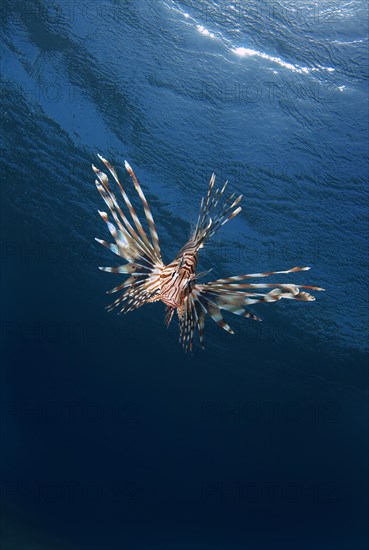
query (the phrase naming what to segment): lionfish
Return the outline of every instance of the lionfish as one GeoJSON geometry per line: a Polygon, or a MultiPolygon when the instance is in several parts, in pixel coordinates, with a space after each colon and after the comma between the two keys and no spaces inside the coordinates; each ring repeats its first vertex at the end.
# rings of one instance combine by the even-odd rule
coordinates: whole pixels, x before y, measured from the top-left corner
{"type": "Polygon", "coordinates": [[[168,328],[175,311],[177,311],[180,333],[179,339],[185,350],[192,350],[194,333],[197,328],[201,347],[204,348],[204,333],[205,317],[207,313],[218,325],[229,333],[235,334],[223,318],[221,310],[258,321],[262,320],[246,309],[246,306],[262,302],[275,302],[283,298],[301,301],[312,301],[316,298],[301,289],[320,291],[325,289],[313,286],[305,286],[289,283],[250,283],[248,279],[256,279],[278,274],[286,274],[309,270],[309,267],[295,267],[287,270],[248,274],[219,279],[201,285],[198,280],[203,274],[196,274],[196,270],[199,251],[205,243],[218,229],[237,215],[241,210],[240,203],[242,195],[235,198],[234,192],[227,200],[223,200],[223,195],[227,186],[227,181],[221,189],[215,189],[215,173],[211,177],[206,197],[202,198],[197,222],[191,238],[181,249],[173,261],[166,266],[162,260],[158,235],[151,211],[140,184],[131,166],[125,160],[125,166],[142,203],[149,231],[149,235],[145,230],[129,198],[119,180],[115,168],[99,154],[99,158],[113,177],[119,188],[131,219],[130,221],[120,206],[110,186],[107,175],[92,165],[93,170],[98,178],[95,182],[98,190],[110,210],[115,225],[109,221],[107,212],[98,211],[100,215],[106,223],[115,243],[95,238],[98,242],[128,262],[116,267],[99,267],[103,271],[119,274],[130,275],[128,279],[106,293],[120,293],[117,299],[107,306],[108,311],[118,310],[118,314],[129,312],[151,302],[161,301],[166,305],[165,323],[168,328]],[[269,292],[259,292],[269,288],[269,292]]]}

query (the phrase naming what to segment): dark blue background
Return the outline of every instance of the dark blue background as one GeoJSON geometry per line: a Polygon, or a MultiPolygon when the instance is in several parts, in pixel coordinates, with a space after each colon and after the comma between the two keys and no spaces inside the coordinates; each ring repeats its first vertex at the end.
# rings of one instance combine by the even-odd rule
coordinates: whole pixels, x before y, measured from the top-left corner
{"type": "Polygon", "coordinates": [[[367,2],[218,3],[165,0],[8,2],[2,1],[2,97],[1,218],[2,222],[1,417],[1,550],[114,550],[118,549],[199,550],[359,550],[367,548],[367,332],[368,314],[367,291],[367,2]],[[264,323],[228,318],[237,335],[231,337],[208,320],[206,328],[206,351],[185,355],[179,346],[176,322],[166,332],[162,304],[154,304],[119,318],[105,313],[106,293],[119,279],[96,269],[115,260],[94,242],[94,237],[106,238],[106,229],[96,210],[103,207],[90,166],[99,151],[116,165],[132,197],[132,187],[122,166],[125,158],[133,165],[149,199],[158,228],[165,261],[170,261],[189,236],[212,170],[234,191],[244,194],[242,214],[225,227],[202,252],[200,270],[214,268],[210,278],[311,264],[313,270],[285,279],[326,287],[315,303],[282,303],[253,307],[264,323]]]}

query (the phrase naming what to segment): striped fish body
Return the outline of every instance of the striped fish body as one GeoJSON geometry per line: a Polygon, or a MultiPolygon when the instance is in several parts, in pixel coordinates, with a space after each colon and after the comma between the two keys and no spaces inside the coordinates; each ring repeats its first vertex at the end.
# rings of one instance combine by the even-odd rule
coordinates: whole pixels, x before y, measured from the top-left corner
{"type": "Polygon", "coordinates": [[[196,270],[198,255],[195,241],[189,241],[180,251],[174,260],[169,264],[163,268],[160,279],[160,298],[169,308],[177,308],[181,306],[191,290],[192,291],[196,274],[196,270]]]}
{"type": "Polygon", "coordinates": [[[141,201],[148,229],[145,230],[137,214],[114,169],[106,159],[99,155],[100,159],[113,177],[121,193],[125,206],[124,212],[110,186],[107,175],[92,165],[97,178],[95,182],[98,190],[109,209],[114,223],[110,221],[106,212],[99,212],[107,227],[115,243],[99,239],[97,241],[119,257],[124,259],[127,263],[114,267],[100,267],[104,271],[128,276],[128,278],[107,293],[111,294],[118,293],[118,297],[107,307],[108,311],[116,310],[119,314],[134,310],[148,303],[161,301],[166,305],[165,322],[169,326],[175,310],[179,316],[180,340],[185,350],[192,348],[194,334],[197,329],[202,348],[205,319],[208,314],[220,327],[233,335],[233,331],[223,318],[222,310],[258,321],[262,320],[247,310],[246,306],[263,302],[272,303],[284,298],[299,301],[312,301],[316,299],[304,289],[320,291],[325,289],[313,286],[306,286],[289,283],[253,283],[249,280],[281,274],[287,274],[310,269],[309,267],[296,267],[287,270],[248,274],[220,279],[203,284],[197,282],[196,270],[199,251],[207,240],[222,226],[238,214],[241,210],[239,203],[242,197],[235,198],[234,194],[224,201],[223,194],[227,185],[227,181],[221,189],[214,189],[215,174],[210,179],[207,195],[202,199],[197,223],[192,237],[179,252],[171,263],[165,266],[162,260],[158,235],[149,205],[137,178],[129,164],[125,161],[125,166],[141,201]]]}

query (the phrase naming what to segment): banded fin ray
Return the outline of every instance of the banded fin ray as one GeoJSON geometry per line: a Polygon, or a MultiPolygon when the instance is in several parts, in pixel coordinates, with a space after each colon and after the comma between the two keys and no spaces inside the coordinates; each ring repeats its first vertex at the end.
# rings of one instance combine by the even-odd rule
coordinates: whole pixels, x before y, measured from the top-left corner
{"type": "Polygon", "coordinates": [[[225,183],[221,189],[214,189],[215,179],[215,174],[213,173],[210,180],[206,197],[201,199],[200,210],[192,240],[196,242],[198,248],[201,248],[205,240],[211,237],[219,228],[237,215],[242,210],[238,205],[242,198],[242,194],[235,199],[235,194],[233,194],[220,206],[219,204],[225,190],[228,182],[225,183]]]}
{"type": "Polygon", "coordinates": [[[98,155],[100,159],[105,165],[113,176],[120,189],[122,196],[140,235],[146,244],[153,250],[156,260],[161,260],[160,246],[156,227],[147,200],[136,176],[132,168],[126,160],[125,162],[125,167],[131,178],[134,184],[135,189],[141,200],[151,236],[153,241],[151,243],[142,225],[130,200],[119,180],[115,169],[105,158],[100,155],[98,155]]]}
{"type": "MultiPolygon", "coordinates": [[[[151,243],[129,199],[120,183],[115,168],[99,154],[99,157],[108,169],[119,187],[135,227],[130,222],[119,205],[109,183],[108,176],[92,165],[93,170],[98,178],[95,183],[99,192],[110,211],[116,224],[111,223],[106,212],[99,212],[115,242],[110,243],[104,239],[95,238],[100,244],[127,261],[124,265],[108,267],[100,267],[101,271],[130,276],[126,281],[114,287],[109,293],[122,292],[107,308],[109,312],[116,309],[118,313],[135,310],[146,303],[155,301],[159,299],[160,285],[160,276],[164,266],[160,254],[160,250],[156,244],[151,243]]],[[[135,184],[136,189],[142,201],[144,196],[135,184]]],[[[147,202],[144,208],[148,207],[147,202]]]]}
{"type": "Polygon", "coordinates": [[[138,248],[146,254],[151,257],[152,261],[161,261],[161,258],[156,255],[152,245],[143,229],[141,224],[129,200],[116,176],[116,173],[113,167],[108,163],[110,170],[114,170],[115,177],[117,182],[120,187],[123,197],[126,197],[126,203],[129,209],[132,218],[141,237],[136,232],[120,207],[114,194],[111,190],[108,181],[108,177],[102,172],[92,165],[93,170],[100,180],[95,181],[98,190],[104,200],[108,206],[119,228],[127,239],[133,239],[135,243],[135,248],[138,248]]]}
{"type": "Polygon", "coordinates": [[[125,160],[125,166],[141,201],[148,231],[143,226],[129,198],[119,180],[115,168],[99,154],[99,158],[105,166],[118,186],[124,201],[125,213],[119,204],[106,174],[92,165],[96,177],[95,184],[111,215],[110,220],[107,212],[98,212],[106,224],[113,242],[96,237],[97,242],[127,262],[123,265],[100,267],[102,271],[126,276],[125,280],[107,292],[115,295],[115,299],[107,307],[108,311],[115,311],[119,314],[126,313],[149,303],[161,300],[166,306],[165,323],[168,327],[176,310],[179,322],[179,338],[185,350],[192,350],[194,335],[197,330],[201,347],[204,347],[204,328],[206,314],[228,333],[235,334],[223,317],[223,311],[258,321],[262,320],[245,308],[250,305],[275,302],[284,299],[306,302],[316,300],[310,292],[325,290],[317,286],[292,283],[280,283],[256,282],[251,280],[277,275],[307,271],[311,267],[294,267],[288,270],[272,271],[233,276],[199,284],[199,278],[209,273],[196,273],[199,252],[206,240],[241,211],[239,204],[242,197],[232,193],[226,200],[222,200],[227,186],[227,182],[220,188],[215,187],[215,173],[211,176],[206,195],[202,198],[196,226],[192,237],[181,249],[172,262],[164,266],[161,256],[158,234],[150,208],[140,184],[130,165],[125,160]]]}
{"type": "Polygon", "coordinates": [[[222,315],[221,310],[257,321],[262,321],[259,317],[247,310],[245,306],[260,303],[270,303],[285,299],[290,299],[300,301],[312,301],[316,298],[303,289],[319,291],[325,290],[319,287],[308,285],[300,285],[293,283],[278,283],[262,284],[254,283],[240,284],[233,282],[253,278],[264,277],[281,273],[292,273],[298,271],[304,271],[310,268],[303,267],[280,271],[257,273],[220,279],[204,284],[195,284],[186,300],[186,306],[178,314],[180,322],[180,339],[185,350],[192,349],[193,327],[196,326],[198,331],[201,345],[203,346],[203,332],[205,316],[207,314],[222,328],[231,334],[235,333],[225,321],[222,315]],[[271,289],[265,293],[256,292],[263,289],[271,289]]]}

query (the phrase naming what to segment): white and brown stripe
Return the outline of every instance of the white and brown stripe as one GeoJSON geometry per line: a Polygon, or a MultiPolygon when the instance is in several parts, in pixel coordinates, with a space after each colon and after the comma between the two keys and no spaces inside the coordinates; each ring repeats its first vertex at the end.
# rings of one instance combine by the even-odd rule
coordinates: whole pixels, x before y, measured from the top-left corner
{"type": "Polygon", "coordinates": [[[116,225],[110,222],[106,212],[99,212],[115,242],[110,244],[107,240],[97,239],[95,240],[126,261],[124,265],[112,267],[100,267],[101,270],[118,274],[129,275],[127,280],[110,290],[109,294],[122,292],[107,308],[109,311],[117,310],[118,314],[136,309],[147,303],[161,301],[166,305],[165,322],[168,327],[176,310],[178,315],[180,332],[180,340],[185,350],[192,349],[194,333],[197,328],[202,348],[206,313],[222,328],[233,335],[233,329],[223,320],[222,310],[258,321],[262,320],[244,307],[261,302],[274,302],[284,298],[300,301],[311,301],[316,299],[304,290],[322,291],[321,287],[283,283],[256,283],[242,282],[250,279],[261,278],[281,274],[288,274],[311,269],[307,267],[296,267],[282,271],[272,271],[228,277],[203,284],[197,282],[196,270],[199,251],[207,240],[222,226],[238,214],[242,210],[238,205],[242,196],[235,198],[234,193],[221,204],[223,194],[227,186],[227,181],[221,189],[215,189],[215,173],[211,177],[206,197],[201,200],[200,210],[193,236],[180,251],[171,263],[164,265],[161,256],[158,234],[150,208],[141,186],[131,166],[125,160],[125,166],[141,201],[148,228],[149,235],[145,230],[113,167],[106,159],[99,155],[100,159],[112,175],[120,190],[131,221],[123,211],[110,187],[108,176],[92,165],[93,170],[98,178],[95,182],[98,190],[109,209],[116,225]],[[258,292],[265,289],[272,289],[265,293],[258,292]]]}

